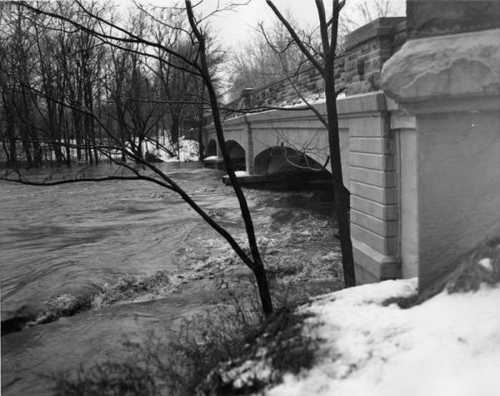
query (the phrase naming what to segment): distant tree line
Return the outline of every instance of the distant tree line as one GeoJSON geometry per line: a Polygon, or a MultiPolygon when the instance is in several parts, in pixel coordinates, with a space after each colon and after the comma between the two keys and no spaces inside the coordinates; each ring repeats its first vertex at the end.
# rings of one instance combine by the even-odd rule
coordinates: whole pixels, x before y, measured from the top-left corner
{"type": "MultiPolygon", "coordinates": [[[[161,45],[171,48],[189,59],[195,59],[199,50],[181,35],[186,16],[174,9],[150,11],[139,7],[130,12],[126,18],[120,15],[112,4],[94,1],[82,8],[72,2],[59,1],[55,2],[40,2],[37,7],[49,13],[61,15],[80,24],[79,29],[63,20],[36,13],[16,2],[0,3],[0,161],[12,166],[23,164],[38,166],[47,161],[59,164],[70,164],[75,161],[94,164],[103,159],[101,147],[116,147],[117,156],[122,146],[130,147],[141,159],[145,154],[148,146],[163,144],[162,148],[172,155],[176,154],[179,137],[185,129],[201,129],[204,108],[202,99],[205,95],[202,81],[175,57],[169,58],[169,54],[161,50],[161,45]],[[143,41],[134,39],[107,46],[107,37],[112,35],[111,29],[90,14],[106,20],[117,21],[133,34],[159,44],[156,51],[146,51],[143,41]]],[[[210,45],[209,50],[210,67],[216,69],[222,59],[222,53],[210,45]]]]}

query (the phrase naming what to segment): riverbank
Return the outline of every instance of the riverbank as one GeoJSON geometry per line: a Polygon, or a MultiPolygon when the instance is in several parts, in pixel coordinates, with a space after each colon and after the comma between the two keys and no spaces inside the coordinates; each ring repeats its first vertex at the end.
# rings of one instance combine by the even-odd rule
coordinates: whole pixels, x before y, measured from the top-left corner
{"type": "Polygon", "coordinates": [[[77,380],[59,379],[59,390],[71,391],[63,394],[92,394],[74,392],[92,389],[107,395],[117,386],[108,380],[112,378],[128,388],[142,386],[139,391],[130,390],[132,395],[181,394],[202,396],[231,395],[307,396],[318,395],[362,396],[366,395],[395,396],[406,394],[413,396],[444,395],[471,396],[478,395],[495,396],[500,386],[496,373],[500,358],[498,302],[500,298],[500,240],[491,240],[465,257],[442,286],[444,291],[420,301],[416,279],[393,280],[350,288],[314,297],[297,308],[280,309],[261,324],[247,317],[243,322],[239,313],[241,300],[225,301],[236,310],[228,316],[199,316],[188,322],[175,343],[155,343],[153,350],[137,344],[135,360],[129,363],[120,362],[117,366],[101,365],[98,370],[87,370],[77,380]],[[173,385],[184,385],[183,381],[189,381],[189,392],[173,392],[173,385]],[[128,374],[132,367],[134,374],[141,367],[149,368],[135,377],[128,374]],[[196,337],[196,331],[202,329],[201,339],[196,337]],[[153,356],[154,364],[143,356],[153,356]],[[187,364],[188,370],[182,370],[183,363],[187,364]]]}
{"type": "Polygon", "coordinates": [[[498,302],[500,298],[500,238],[495,238],[478,247],[460,259],[454,272],[437,282],[441,291],[437,293],[417,293],[417,279],[387,281],[346,289],[314,298],[291,313],[300,320],[272,338],[261,337],[248,352],[236,361],[226,362],[213,371],[199,388],[199,395],[236,394],[263,394],[271,396],[299,396],[322,395],[357,396],[370,395],[390,396],[409,395],[413,396],[446,395],[466,396],[481,395],[497,395],[500,388],[500,380],[496,374],[500,361],[500,355],[498,302]],[[279,365],[283,360],[283,346],[291,346],[286,365],[279,365]]]}

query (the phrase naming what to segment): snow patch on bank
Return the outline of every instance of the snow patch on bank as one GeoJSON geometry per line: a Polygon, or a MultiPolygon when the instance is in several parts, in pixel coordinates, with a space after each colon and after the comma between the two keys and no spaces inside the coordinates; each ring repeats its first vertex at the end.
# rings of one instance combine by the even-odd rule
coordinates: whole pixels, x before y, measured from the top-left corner
{"type": "Polygon", "coordinates": [[[349,396],[421,396],[442,395],[465,396],[497,396],[500,391],[500,378],[497,371],[500,366],[500,288],[483,286],[476,292],[450,294],[444,292],[420,305],[407,309],[401,309],[395,303],[384,307],[383,302],[392,297],[409,297],[416,292],[417,280],[406,280],[389,281],[347,289],[318,298],[301,310],[315,315],[305,322],[304,332],[320,341],[320,348],[317,353],[318,361],[312,369],[297,376],[285,375],[283,383],[268,390],[267,394],[274,396],[322,395],[349,396]]]}
{"type": "Polygon", "coordinates": [[[204,158],[205,163],[206,162],[208,161],[212,161],[221,160],[221,158],[216,155],[214,156],[209,156],[204,158]]]}
{"type": "MultiPolygon", "coordinates": [[[[145,151],[151,153],[159,159],[165,162],[180,162],[199,161],[199,144],[196,140],[188,139],[183,136],[179,137],[179,138],[179,145],[178,156],[171,156],[167,151],[162,148],[157,148],[154,142],[149,142],[145,143],[145,151]]],[[[168,151],[172,153],[176,153],[177,151],[176,146],[166,140],[163,145],[168,151]]]]}
{"type": "MultiPolygon", "coordinates": [[[[182,136],[179,139],[179,146],[178,157],[161,158],[166,162],[177,162],[177,161],[181,162],[198,161],[199,159],[199,143],[196,141],[191,139],[187,139],[182,136]]],[[[176,152],[175,147],[171,146],[173,147],[169,147],[172,152],[176,152]]]]}
{"type": "Polygon", "coordinates": [[[198,161],[199,157],[199,144],[197,141],[190,139],[186,139],[183,137],[179,137],[179,161],[183,162],[188,161],[198,161]]]}

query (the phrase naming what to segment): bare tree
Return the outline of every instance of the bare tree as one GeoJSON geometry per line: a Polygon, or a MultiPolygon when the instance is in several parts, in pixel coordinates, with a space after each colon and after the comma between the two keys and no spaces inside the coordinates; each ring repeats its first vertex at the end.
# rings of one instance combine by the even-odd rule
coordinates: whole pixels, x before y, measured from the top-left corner
{"type": "MultiPolygon", "coordinates": [[[[263,23],[259,23],[254,35],[243,48],[233,53],[230,60],[229,69],[231,77],[229,95],[231,101],[240,95],[243,89],[264,86],[296,74],[304,65],[305,57],[294,42],[289,36],[286,29],[279,21],[265,28],[263,23]]],[[[305,31],[300,31],[301,40],[314,44],[314,36],[308,36],[305,31]]],[[[297,26],[290,12],[284,13],[292,25],[297,26]]]]}
{"type": "Polygon", "coordinates": [[[234,171],[234,168],[229,153],[226,147],[224,135],[216,91],[211,78],[209,64],[206,54],[206,42],[205,37],[199,23],[194,16],[192,5],[190,0],[185,0],[186,8],[190,25],[196,39],[199,48],[200,64],[199,70],[206,87],[210,102],[214,125],[219,145],[229,178],[239,202],[241,212],[245,225],[251,256],[244,260],[253,272],[257,281],[258,286],[264,313],[271,314],[273,310],[265,269],[256,240],[253,223],[246,199],[234,171]]]}
{"type": "Polygon", "coordinates": [[[344,277],[344,282],[347,287],[355,285],[355,276],[350,227],[350,193],[343,183],[343,177],[340,148],[340,134],[336,101],[337,94],[334,73],[334,63],[337,54],[340,12],[345,4],[345,0],[333,0],[331,16],[327,17],[323,1],[315,0],[318,17],[321,40],[321,51],[318,56],[303,42],[296,30],[277,8],[272,0],[266,0],[267,4],[287,30],[295,43],[309,61],[320,74],[324,80],[324,86],[326,102],[326,119],[321,118],[327,129],[329,145],[329,151],[332,173],[332,179],[337,219],[341,246],[344,277]]]}
{"type": "MultiPolygon", "coordinates": [[[[191,1],[185,0],[184,13],[189,23],[188,28],[181,29],[186,40],[190,42],[195,51],[188,53],[181,52],[178,47],[164,44],[155,40],[142,30],[121,26],[105,15],[77,1],[78,11],[93,24],[83,23],[81,19],[66,14],[57,9],[50,9],[25,2],[18,3],[33,16],[45,17],[63,24],[58,30],[89,35],[99,43],[123,53],[115,59],[121,70],[130,65],[131,80],[127,82],[127,73],[123,73],[128,87],[134,87],[134,93],[147,89],[145,84],[149,84],[148,77],[141,65],[152,59],[187,73],[203,82],[205,92],[208,96],[219,143],[227,171],[240,207],[242,217],[245,227],[249,250],[236,241],[232,235],[222,226],[211,218],[170,176],[151,163],[144,160],[141,150],[141,136],[146,136],[142,139],[147,141],[149,124],[144,120],[153,117],[154,111],[144,115],[143,108],[132,107],[134,113],[117,115],[110,112],[103,118],[93,105],[84,99],[82,104],[71,102],[63,92],[59,94],[49,82],[60,77],[47,63],[43,64],[45,77],[48,82],[39,86],[33,84],[28,87],[35,101],[44,103],[40,110],[50,107],[58,110],[63,109],[78,112],[84,117],[91,119],[95,126],[106,135],[99,141],[89,139],[93,150],[117,164],[127,172],[99,178],[88,179],[84,176],[63,180],[28,180],[18,168],[7,171],[2,179],[26,184],[46,186],[78,182],[98,182],[112,180],[146,180],[176,193],[187,203],[217,232],[228,242],[238,256],[252,271],[257,282],[263,312],[268,315],[274,312],[266,274],[256,238],[252,219],[246,199],[236,177],[231,159],[226,149],[217,94],[211,68],[211,62],[208,56],[208,45],[204,19],[195,15],[191,1]],[[116,121],[131,125],[132,135],[124,139],[120,128],[115,128],[116,121]],[[131,158],[132,163],[124,161],[131,158]]],[[[117,94],[114,99],[116,112],[125,112],[126,104],[115,105],[118,100],[128,100],[126,90],[114,87],[117,94]]],[[[56,150],[61,150],[61,136],[57,136],[51,141],[56,150]]],[[[71,142],[70,147],[74,148],[79,145],[71,142]]],[[[45,49],[40,45],[40,55],[45,49]]],[[[127,104],[133,106],[134,100],[127,104]]],[[[102,108],[109,110],[109,105],[102,108]]],[[[58,121],[56,116],[54,126],[58,121]]],[[[171,103],[168,99],[164,103],[171,103]]]]}

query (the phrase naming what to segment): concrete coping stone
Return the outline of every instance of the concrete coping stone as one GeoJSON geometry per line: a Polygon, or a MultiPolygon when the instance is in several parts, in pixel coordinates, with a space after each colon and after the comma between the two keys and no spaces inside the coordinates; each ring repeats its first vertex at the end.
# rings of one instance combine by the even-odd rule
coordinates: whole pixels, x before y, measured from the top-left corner
{"type": "MultiPolygon", "coordinates": [[[[375,91],[373,92],[365,93],[347,96],[337,100],[337,109],[339,116],[347,116],[352,114],[369,113],[377,113],[387,111],[386,95],[381,91],[375,91]]],[[[247,118],[249,122],[266,122],[270,119],[274,120],[317,119],[315,115],[309,110],[294,110],[293,107],[286,110],[267,110],[262,112],[247,114],[247,118]]],[[[225,125],[236,125],[245,123],[244,115],[232,118],[224,121],[225,125]]],[[[321,102],[313,105],[322,115],[326,115],[326,102],[321,102]]]]}
{"type": "Polygon", "coordinates": [[[387,95],[400,103],[414,103],[441,100],[442,104],[458,99],[481,98],[500,96],[500,28],[473,32],[430,37],[410,40],[384,64],[381,77],[381,85],[387,95]]]}
{"type": "Polygon", "coordinates": [[[346,51],[376,37],[381,37],[393,34],[394,30],[400,30],[401,26],[400,24],[406,20],[406,17],[381,17],[355,30],[347,35],[345,45],[346,51]]]}
{"type": "Polygon", "coordinates": [[[358,113],[380,112],[387,110],[386,97],[382,91],[376,91],[372,92],[347,96],[344,98],[337,100],[337,107],[339,115],[344,115],[358,113]]]}

